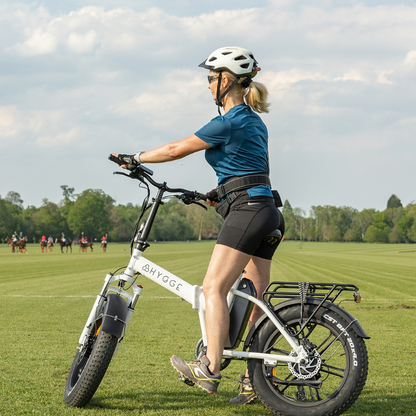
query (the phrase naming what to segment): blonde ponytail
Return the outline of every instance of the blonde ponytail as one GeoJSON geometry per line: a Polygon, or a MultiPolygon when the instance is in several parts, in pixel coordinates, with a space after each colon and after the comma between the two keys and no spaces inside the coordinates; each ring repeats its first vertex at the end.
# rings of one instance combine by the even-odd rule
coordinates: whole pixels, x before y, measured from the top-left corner
{"type": "Polygon", "coordinates": [[[251,108],[254,111],[258,113],[268,113],[269,109],[270,103],[267,102],[268,95],[268,91],[265,85],[258,82],[252,81],[248,87],[248,91],[244,97],[246,102],[251,108]]]}
{"type": "MultiPolygon", "coordinates": [[[[243,98],[247,105],[254,111],[258,113],[268,113],[269,109],[270,103],[267,102],[268,95],[268,91],[265,85],[261,83],[253,81],[249,84],[248,88],[244,88],[241,83],[247,78],[241,77],[238,82],[231,90],[228,94],[234,95],[243,95],[243,98]]],[[[236,76],[225,70],[223,73],[232,83],[236,78],[236,76]]]]}

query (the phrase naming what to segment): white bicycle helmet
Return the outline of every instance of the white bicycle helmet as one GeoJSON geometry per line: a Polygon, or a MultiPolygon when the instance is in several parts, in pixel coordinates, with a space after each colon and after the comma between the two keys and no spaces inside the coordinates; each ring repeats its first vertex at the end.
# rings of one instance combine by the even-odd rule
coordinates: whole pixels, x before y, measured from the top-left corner
{"type": "Polygon", "coordinates": [[[217,86],[217,97],[215,102],[218,107],[218,111],[221,116],[220,108],[222,105],[222,100],[241,78],[245,78],[241,84],[245,88],[247,88],[251,82],[253,77],[257,75],[257,72],[261,70],[257,65],[258,64],[253,55],[249,50],[239,47],[224,47],[214,51],[206,60],[198,66],[204,68],[220,73],[217,86]],[[227,89],[227,90],[220,94],[220,84],[223,71],[229,71],[237,77],[227,89]]]}
{"type": "Polygon", "coordinates": [[[218,72],[227,70],[240,78],[246,76],[254,77],[260,69],[257,65],[258,64],[253,55],[249,50],[239,47],[224,47],[216,50],[203,62],[198,66],[218,72]]]}

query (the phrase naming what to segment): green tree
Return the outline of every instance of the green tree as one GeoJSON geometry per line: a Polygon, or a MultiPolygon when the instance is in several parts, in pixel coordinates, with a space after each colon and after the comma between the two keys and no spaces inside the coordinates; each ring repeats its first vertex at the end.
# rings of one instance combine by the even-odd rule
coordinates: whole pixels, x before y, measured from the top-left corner
{"type": "Polygon", "coordinates": [[[62,214],[63,215],[65,219],[67,219],[69,214],[70,209],[74,203],[76,196],[74,193],[75,189],[74,188],[70,188],[66,185],[62,185],[61,188],[63,190],[63,194],[64,198],[60,202],[60,207],[62,214]]]}
{"type": "Polygon", "coordinates": [[[18,221],[14,218],[11,208],[10,210],[10,203],[0,197],[0,236],[3,241],[7,236],[11,237],[11,236],[15,230],[18,221]]]}
{"type": "Polygon", "coordinates": [[[282,210],[282,214],[284,218],[285,222],[285,239],[292,240],[296,239],[297,237],[295,222],[295,218],[292,207],[291,206],[288,200],[285,200],[284,203],[282,210]]]}
{"type": "Polygon", "coordinates": [[[13,205],[19,209],[19,210],[23,210],[23,201],[19,193],[12,191],[9,191],[4,199],[12,205],[13,205]]]}
{"type": "Polygon", "coordinates": [[[416,242],[416,204],[412,204],[414,205],[409,205],[405,208],[404,213],[400,219],[397,223],[397,228],[401,237],[408,242],[416,242]]]}
{"type": "Polygon", "coordinates": [[[45,198],[42,202],[40,209],[33,213],[32,220],[35,225],[35,236],[36,240],[40,239],[42,235],[50,236],[60,236],[62,232],[66,232],[67,225],[65,219],[62,214],[57,204],[53,203],[49,201],[45,198]]]}
{"type": "Polygon", "coordinates": [[[376,211],[373,209],[365,209],[360,212],[356,212],[354,216],[353,217],[352,228],[360,237],[361,241],[365,242],[365,235],[368,228],[372,223],[373,221],[373,215],[376,211]]]}
{"type": "Polygon", "coordinates": [[[397,196],[393,194],[389,199],[387,203],[387,208],[397,208],[402,207],[402,204],[400,200],[397,196]]]}
{"type": "Polygon", "coordinates": [[[193,233],[192,238],[199,240],[213,238],[217,236],[221,227],[223,220],[221,216],[217,214],[214,208],[210,207],[206,210],[196,205],[185,206],[186,217],[188,222],[192,229],[193,233]]]}
{"type": "Polygon", "coordinates": [[[87,189],[77,196],[76,200],[69,210],[68,219],[68,224],[70,229],[74,234],[79,236],[83,232],[92,242],[94,237],[100,237],[112,229],[112,224],[110,216],[111,211],[114,205],[114,201],[111,197],[107,195],[101,190],[87,189]]]}
{"type": "Polygon", "coordinates": [[[392,231],[393,227],[393,223],[391,219],[388,215],[386,211],[381,212],[377,212],[373,214],[373,223],[368,228],[365,234],[365,241],[375,243],[373,242],[388,243],[389,241],[389,235],[392,231]]]}
{"type": "Polygon", "coordinates": [[[186,215],[186,206],[174,199],[163,205],[159,210],[157,218],[153,225],[152,230],[150,235],[150,239],[166,241],[182,241],[194,238],[193,237],[193,232],[192,228],[188,222],[186,215]]]}
{"type": "Polygon", "coordinates": [[[134,226],[138,218],[140,211],[140,207],[129,203],[126,205],[119,205],[112,208],[111,212],[110,219],[113,225],[112,229],[108,236],[110,241],[130,241],[134,226]]]}

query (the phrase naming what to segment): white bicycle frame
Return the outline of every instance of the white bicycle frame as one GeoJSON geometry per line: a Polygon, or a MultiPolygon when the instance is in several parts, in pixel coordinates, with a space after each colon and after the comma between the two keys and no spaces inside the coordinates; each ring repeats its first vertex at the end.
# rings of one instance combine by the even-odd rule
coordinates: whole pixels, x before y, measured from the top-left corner
{"type": "MultiPolygon", "coordinates": [[[[135,248],[125,271],[118,275],[107,274],[102,290],[98,296],[79,340],[80,346],[86,342],[90,326],[94,323],[97,309],[109,291],[119,294],[128,300],[128,310],[123,333],[118,342],[122,340],[133,313],[135,305],[144,288],[135,283],[133,276],[137,272],[178,296],[192,305],[192,308],[198,311],[203,341],[206,346],[207,342],[205,319],[205,302],[202,286],[192,285],[142,256],[143,252],[135,248]],[[131,284],[132,294],[123,288],[124,284],[116,286],[112,284],[119,281],[131,284]]],[[[279,362],[290,363],[302,363],[308,356],[306,352],[296,339],[292,337],[271,311],[265,302],[236,289],[243,275],[240,275],[228,294],[227,301],[230,308],[236,295],[248,300],[261,308],[287,341],[295,353],[289,356],[233,350],[223,350],[223,356],[228,358],[261,359],[266,365],[274,367],[279,362]]]]}

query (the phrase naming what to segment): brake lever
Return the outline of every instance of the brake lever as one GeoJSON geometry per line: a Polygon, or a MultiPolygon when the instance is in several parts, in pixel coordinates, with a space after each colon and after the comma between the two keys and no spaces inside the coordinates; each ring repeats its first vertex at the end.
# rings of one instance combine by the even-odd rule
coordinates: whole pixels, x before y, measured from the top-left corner
{"type": "Polygon", "coordinates": [[[195,202],[191,202],[193,203],[200,206],[206,210],[207,212],[208,208],[206,206],[198,202],[194,201],[195,202]]]}
{"type": "Polygon", "coordinates": [[[123,172],[120,172],[116,171],[112,173],[115,174],[116,174],[125,176],[130,178],[131,177],[130,175],[123,172]]]}

